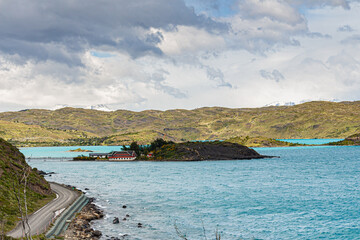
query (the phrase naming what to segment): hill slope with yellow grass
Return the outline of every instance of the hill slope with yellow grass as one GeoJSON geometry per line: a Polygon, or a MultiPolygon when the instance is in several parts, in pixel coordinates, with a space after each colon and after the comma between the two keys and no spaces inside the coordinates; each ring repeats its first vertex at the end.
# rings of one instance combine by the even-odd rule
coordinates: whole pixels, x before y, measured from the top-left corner
{"type": "Polygon", "coordinates": [[[196,140],[224,140],[235,137],[242,136],[256,137],[261,136],[267,138],[281,139],[292,138],[343,138],[360,132],[360,101],[355,102],[310,102],[293,106],[287,106],[256,108],[245,108],[235,109],[216,107],[208,107],[191,110],[184,110],[180,109],[163,111],[150,110],[139,112],[120,110],[109,112],[85,109],[71,108],[65,108],[53,111],[35,109],[16,112],[8,112],[0,113],[0,136],[20,146],[25,145],[104,145],[127,144],[135,140],[141,144],[146,144],[159,137],[177,142],[196,140]]]}

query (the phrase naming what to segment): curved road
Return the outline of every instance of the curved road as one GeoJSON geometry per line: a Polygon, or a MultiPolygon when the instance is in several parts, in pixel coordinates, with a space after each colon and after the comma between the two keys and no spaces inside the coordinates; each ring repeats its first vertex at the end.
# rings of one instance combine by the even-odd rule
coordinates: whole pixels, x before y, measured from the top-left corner
{"type": "MultiPolygon", "coordinates": [[[[79,195],[76,191],[70,190],[58,184],[54,183],[50,183],[51,189],[57,194],[57,198],[50,202],[46,205],[34,213],[29,216],[29,223],[31,230],[31,235],[36,235],[45,232],[47,227],[52,221],[55,216],[55,212],[66,208],[73,203],[75,199],[77,199],[79,195]]],[[[21,224],[18,224],[16,228],[8,233],[7,235],[15,238],[19,238],[23,236],[21,224]]]]}

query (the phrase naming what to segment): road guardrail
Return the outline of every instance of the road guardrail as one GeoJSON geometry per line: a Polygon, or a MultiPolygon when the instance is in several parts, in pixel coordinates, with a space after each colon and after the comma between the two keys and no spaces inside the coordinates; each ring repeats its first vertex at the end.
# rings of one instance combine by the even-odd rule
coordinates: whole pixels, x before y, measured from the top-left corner
{"type": "Polygon", "coordinates": [[[46,238],[52,238],[52,237],[60,235],[68,226],[71,221],[71,220],[75,214],[81,210],[89,201],[89,199],[83,194],[81,194],[80,197],[73,202],[56,220],[54,224],[49,231],[45,234],[46,238]]]}

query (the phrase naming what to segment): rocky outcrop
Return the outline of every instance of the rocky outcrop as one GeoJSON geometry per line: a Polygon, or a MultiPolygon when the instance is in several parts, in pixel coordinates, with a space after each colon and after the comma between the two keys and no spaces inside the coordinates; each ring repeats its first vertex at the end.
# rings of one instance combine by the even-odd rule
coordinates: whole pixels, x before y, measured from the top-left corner
{"type": "Polygon", "coordinates": [[[94,199],[90,199],[89,203],[83,208],[77,216],[73,219],[65,233],[64,238],[64,239],[69,240],[75,240],[86,239],[95,240],[99,239],[102,235],[101,231],[95,230],[93,229],[90,224],[91,221],[103,218],[104,216],[103,212],[96,206],[93,202],[94,199]]]}

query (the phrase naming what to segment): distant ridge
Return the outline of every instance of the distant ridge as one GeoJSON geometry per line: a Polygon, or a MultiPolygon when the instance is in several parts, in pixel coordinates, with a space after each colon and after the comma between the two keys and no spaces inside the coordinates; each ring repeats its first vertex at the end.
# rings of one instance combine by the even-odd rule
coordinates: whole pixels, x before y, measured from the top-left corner
{"type": "Polygon", "coordinates": [[[240,108],[236,109],[217,107],[207,107],[190,110],[176,109],[164,111],[154,110],[148,110],[136,112],[126,110],[108,111],[101,111],[89,109],[67,107],[55,110],[30,109],[25,111],[0,113],[0,136],[19,146],[64,145],[119,145],[137,141],[142,144],[148,143],[157,138],[162,138],[177,142],[197,140],[224,140],[234,137],[243,136],[273,138],[277,139],[294,138],[343,138],[360,132],[360,101],[352,102],[329,102],[320,101],[316,102],[309,102],[292,106],[277,106],[257,108],[240,108]]]}

